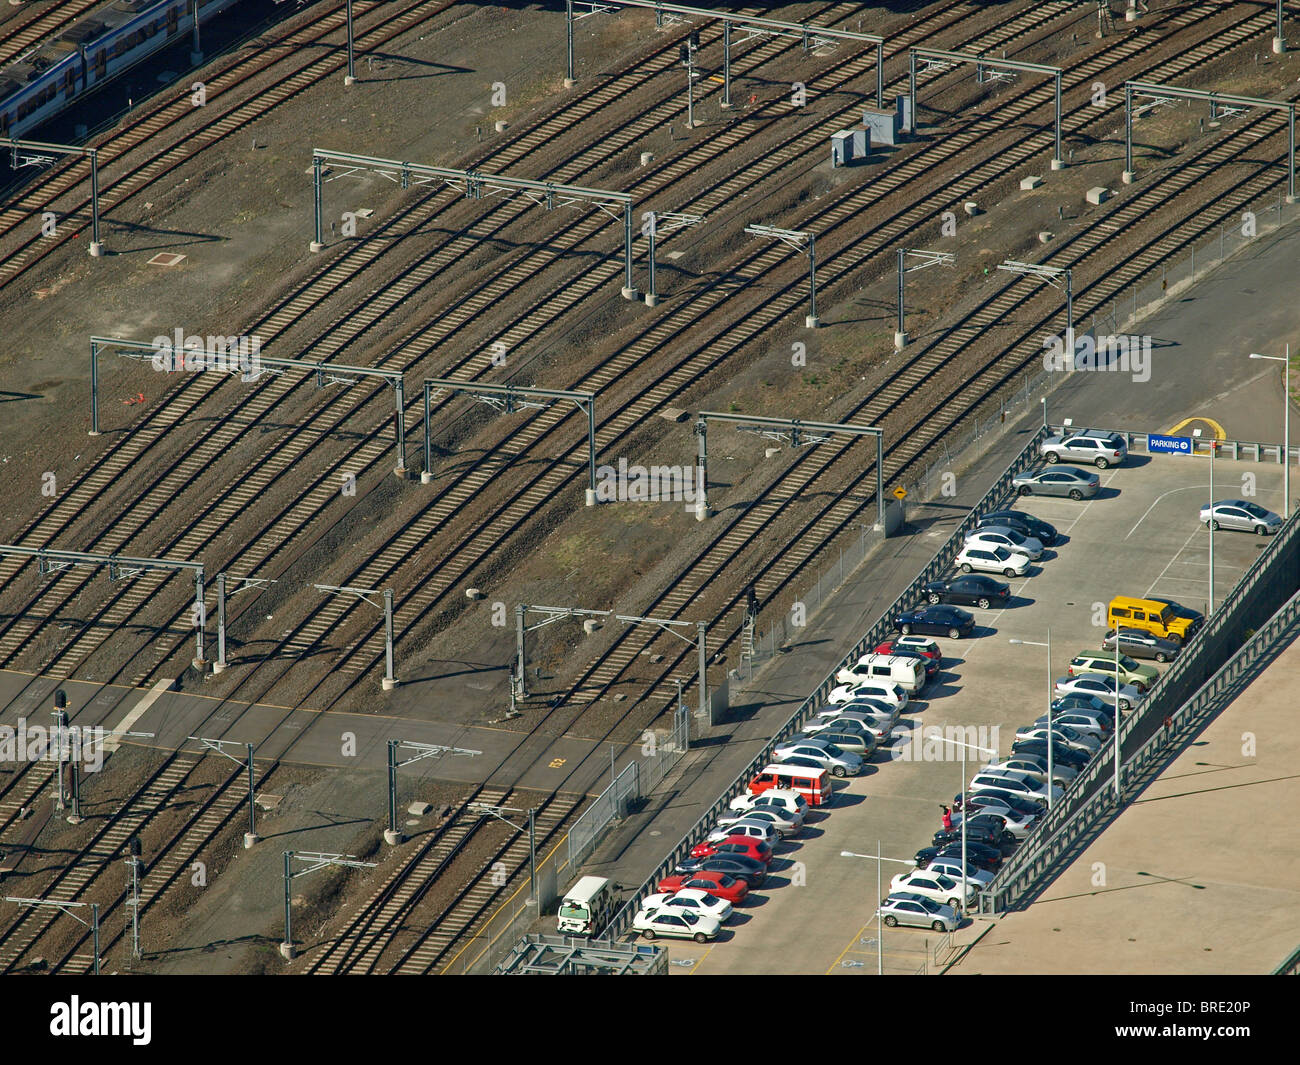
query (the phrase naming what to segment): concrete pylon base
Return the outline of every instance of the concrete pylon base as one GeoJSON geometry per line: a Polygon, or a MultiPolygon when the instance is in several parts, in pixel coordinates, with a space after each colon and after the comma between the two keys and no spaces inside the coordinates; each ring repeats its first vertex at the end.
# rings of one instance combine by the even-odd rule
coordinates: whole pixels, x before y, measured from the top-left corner
{"type": "Polygon", "coordinates": [[[1136,178],[1136,172],[1134,171],[1127,170],[1122,173],[1122,182],[1125,184],[1133,184],[1136,178]]]}
{"type": "Polygon", "coordinates": [[[697,521],[703,521],[710,516],[711,512],[705,502],[696,503],[695,514],[697,521]]]}
{"type": "Polygon", "coordinates": [[[1065,169],[1067,164],[1063,159],[1054,158],[1050,162],[1050,169],[1053,171],[1060,171],[1065,169]]]}
{"type": "Polygon", "coordinates": [[[392,845],[399,845],[405,842],[405,836],[401,833],[387,828],[384,833],[384,839],[387,844],[392,845]]]}
{"type": "Polygon", "coordinates": [[[383,677],[381,682],[382,690],[385,691],[392,691],[398,686],[399,682],[394,678],[383,677]]]}
{"type": "Polygon", "coordinates": [[[428,484],[432,482],[432,475],[430,471],[422,471],[420,475],[420,484],[428,484]]]}
{"type": "Polygon", "coordinates": [[[243,845],[244,849],[252,849],[255,844],[260,841],[260,837],[253,833],[245,833],[243,837],[243,845]]]}
{"type": "Polygon", "coordinates": [[[1284,39],[1279,37],[1272,38],[1272,50],[1274,54],[1285,54],[1286,50],[1286,44],[1284,39]]]}
{"type": "Polygon", "coordinates": [[[293,960],[296,956],[296,949],[292,943],[283,942],[279,944],[279,952],[284,959],[288,960],[293,960]]]}
{"type": "Polygon", "coordinates": [[[193,667],[201,672],[207,668],[208,660],[195,657],[191,663],[193,667]]]}
{"type": "Polygon", "coordinates": [[[567,77],[563,79],[563,84],[564,88],[569,89],[573,89],[577,80],[567,77]]]}
{"type": "Polygon", "coordinates": [[[720,102],[718,106],[723,110],[727,110],[731,109],[732,105],[730,102],[720,102]]]}
{"type": "Polygon", "coordinates": [[[96,242],[92,241],[89,246],[89,254],[93,257],[102,257],[105,251],[103,242],[96,242]]]}
{"type": "Polygon", "coordinates": [[[1289,195],[1284,198],[1287,204],[1296,204],[1298,197],[1293,195],[1289,195]]]}
{"type": "Polygon", "coordinates": [[[88,432],[88,436],[95,437],[101,435],[100,432],[92,430],[88,432]]]}
{"type": "Polygon", "coordinates": [[[585,489],[585,506],[592,506],[596,505],[597,499],[596,491],[592,489],[585,489]]]}
{"type": "Polygon", "coordinates": [[[70,815],[66,818],[66,822],[72,825],[77,825],[83,822],[83,818],[79,815],[70,815]]]}
{"type": "Polygon", "coordinates": [[[634,287],[625,287],[621,289],[622,297],[630,301],[635,300],[638,296],[638,290],[634,287]]]}
{"type": "Polygon", "coordinates": [[[657,305],[657,294],[647,293],[644,298],[646,305],[650,307],[653,307],[657,305]]]}
{"type": "Polygon", "coordinates": [[[900,351],[904,349],[908,342],[908,334],[905,332],[894,332],[894,345],[896,350],[900,351]]]}
{"type": "Polygon", "coordinates": [[[325,245],[321,242],[313,241],[309,243],[309,251],[313,253],[318,253],[324,250],[325,245]]]}
{"type": "Polygon", "coordinates": [[[219,674],[225,671],[228,665],[229,664],[217,661],[212,663],[212,672],[214,675],[219,674]]]}
{"type": "Polygon", "coordinates": [[[805,319],[805,325],[807,328],[814,329],[818,328],[820,324],[820,320],[818,316],[812,315],[808,315],[805,319]]]}
{"type": "Polygon", "coordinates": [[[1138,12],[1134,9],[1130,9],[1125,11],[1125,22],[1132,23],[1138,21],[1138,12]]]}
{"type": "Polygon", "coordinates": [[[406,479],[410,470],[405,467],[396,467],[393,471],[395,476],[401,479],[406,479]]]}
{"type": "Polygon", "coordinates": [[[344,80],[343,78],[345,87],[350,87],[356,83],[356,77],[349,75],[345,75],[344,80]]]}

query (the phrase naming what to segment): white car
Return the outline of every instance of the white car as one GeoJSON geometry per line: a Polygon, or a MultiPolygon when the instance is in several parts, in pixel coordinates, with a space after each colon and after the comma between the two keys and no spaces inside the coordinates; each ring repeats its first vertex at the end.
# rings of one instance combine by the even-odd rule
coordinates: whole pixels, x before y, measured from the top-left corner
{"type": "Polygon", "coordinates": [[[908,703],[908,694],[900,685],[877,681],[866,681],[852,684],[843,684],[832,690],[827,700],[831,704],[841,704],[861,699],[878,700],[901,711],[908,703]]]}
{"type": "Polygon", "coordinates": [[[903,892],[889,895],[880,905],[877,912],[886,926],[893,927],[901,925],[929,928],[939,932],[950,932],[959,927],[961,919],[956,910],[915,893],[903,892]]]}
{"type": "Polygon", "coordinates": [[[891,642],[896,649],[910,649],[933,657],[933,660],[941,662],[942,658],[941,651],[936,641],[930,637],[912,634],[913,635],[897,635],[891,638],[891,642]]]}
{"type": "MultiPolygon", "coordinates": [[[[1094,736],[1083,734],[1065,725],[1057,725],[1053,723],[1052,734],[1056,742],[1089,755],[1094,754],[1100,747],[1100,741],[1094,736]]],[[[1015,737],[1016,741],[1031,740],[1046,740],[1048,735],[1047,725],[1032,724],[1017,730],[1015,737]]]]}
{"type": "Polygon", "coordinates": [[[1035,562],[1041,558],[1044,548],[1042,542],[1035,538],[1026,536],[1008,527],[992,526],[974,530],[966,534],[965,543],[967,547],[977,547],[992,550],[1000,547],[1026,555],[1035,562]]]}
{"type": "Polygon", "coordinates": [[[830,728],[848,729],[861,731],[874,737],[878,747],[887,742],[892,735],[893,725],[890,718],[882,715],[869,715],[859,712],[847,712],[842,715],[834,717],[817,717],[804,725],[804,731],[811,736],[815,736],[830,728]]]}
{"type": "MultiPolygon", "coordinates": [[[[1094,712],[1070,710],[1053,713],[1051,719],[1053,727],[1061,725],[1067,726],[1082,734],[1094,736],[1104,743],[1113,730],[1110,720],[1094,712]]],[[[1035,725],[1045,725],[1049,722],[1047,715],[1041,715],[1035,721],[1035,725]]]]}
{"type": "Polygon", "coordinates": [[[796,819],[798,824],[802,825],[809,809],[808,803],[802,794],[788,789],[770,789],[755,795],[745,791],[731,800],[730,807],[733,811],[757,810],[770,807],[779,810],[796,819]]]}
{"type": "MultiPolygon", "coordinates": [[[[1041,780],[1046,779],[1048,766],[1046,756],[1014,754],[996,764],[1003,767],[1024,772],[1041,780]]],[[[1078,775],[1078,770],[1054,760],[1052,766],[1053,782],[1067,787],[1078,775]]]]}
{"type": "Polygon", "coordinates": [[[687,938],[703,943],[716,937],[721,929],[721,923],[717,918],[703,913],[686,910],[677,913],[660,910],[651,911],[641,910],[635,916],[632,923],[633,929],[649,941],[661,936],[687,938]]]}
{"type": "Polygon", "coordinates": [[[729,837],[740,836],[763,842],[774,848],[780,839],[780,833],[774,825],[768,822],[745,818],[736,820],[730,825],[723,824],[726,819],[720,819],[717,826],[705,837],[708,843],[717,843],[729,837]]]}
{"type": "MultiPolygon", "coordinates": [[[[945,877],[954,881],[958,881],[962,879],[960,858],[936,857],[921,871],[945,877]]],[[[968,862],[968,871],[965,879],[979,890],[983,889],[993,882],[994,874],[988,871],[980,869],[968,862]]]]}
{"type": "Polygon", "coordinates": [[[1119,707],[1122,713],[1138,705],[1145,699],[1135,686],[1120,683],[1113,677],[1090,673],[1059,677],[1055,683],[1055,691],[1060,695],[1076,692],[1097,697],[1113,704],[1116,698],[1116,686],[1118,682],[1119,707]]]}
{"type": "Polygon", "coordinates": [[[963,886],[960,881],[940,874],[933,874],[926,870],[914,870],[894,876],[891,881],[891,893],[904,892],[917,895],[956,909],[961,908],[975,899],[978,889],[973,882],[968,882],[963,886]]]}
{"type": "Polygon", "coordinates": [[[864,761],[862,757],[850,751],[845,751],[833,744],[811,737],[794,739],[777,745],[774,749],[774,757],[779,763],[789,758],[810,758],[820,763],[836,777],[855,776],[862,772],[864,761]]]}
{"type": "Polygon", "coordinates": [[[713,918],[723,924],[733,913],[733,903],[699,889],[683,888],[676,892],[652,894],[642,902],[641,911],[646,914],[656,911],[676,913],[686,911],[704,914],[713,918]]]}
{"type": "Polygon", "coordinates": [[[753,823],[762,823],[771,827],[782,837],[795,834],[802,825],[802,816],[796,816],[779,807],[767,806],[765,807],[752,807],[747,810],[735,812],[719,818],[717,824],[720,829],[735,825],[753,823]]]}
{"type": "MultiPolygon", "coordinates": [[[[976,792],[989,788],[993,788],[1032,799],[1046,799],[1048,794],[1046,783],[1035,779],[1026,774],[1010,770],[999,771],[994,768],[982,770],[972,778],[969,790],[976,792]]],[[[1063,793],[1063,789],[1053,784],[1051,791],[1051,799],[1059,798],[1063,793]]]]}
{"type": "Polygon", "coordinates": [[[1013,552],[1004,547],[983,547],[966,544],[954,560],[954,564],[963,572],[969,573],[975,571],[999,573],[1009,577],[1023,576],[1027,571],[1031,562],[1029,556],[1018,551],[1013,552]]]}

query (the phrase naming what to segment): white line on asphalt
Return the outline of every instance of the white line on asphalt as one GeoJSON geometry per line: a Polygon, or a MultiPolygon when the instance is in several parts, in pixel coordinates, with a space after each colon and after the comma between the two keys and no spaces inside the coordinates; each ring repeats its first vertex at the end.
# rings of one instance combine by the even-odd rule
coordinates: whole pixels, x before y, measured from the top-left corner
{"type": "Polygon", "coordinates": [[[1134,533],[1150,513],[1165,497],[1179,492],[1194,491],[1201,491],[1201,486],[1186,486],[1186,487],[1174,489],[1164,493],[1157,497],[1147,509],[1139,520],[1132,528],[1126,536],[1126,541],[1134,533]]]}
{"type": "Polygon", "coordinates": [[[132,726],[147,712],[162,694],[170,689],[173,683],[172,679],[164,679],[157,682],[154,686],[126,715],[114,728],[105,741],[103,747],[106,754],[114,752],[121,746],[121,734],[131,730],[132,726]]]}

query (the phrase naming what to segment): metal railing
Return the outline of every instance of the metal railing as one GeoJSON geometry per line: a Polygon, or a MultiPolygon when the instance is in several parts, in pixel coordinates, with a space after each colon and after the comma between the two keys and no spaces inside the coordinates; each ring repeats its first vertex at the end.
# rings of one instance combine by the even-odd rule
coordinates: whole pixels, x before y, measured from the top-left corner
{"type": "Polygon", "coordinates": [[[571,826],[568,836],[568,864],[571,869],[577,869],[581,863],[595,848],[601,834],[612,821],[625,816],[632,801],[639,797],[638,777],[639,763],[633,762],[627,765],[571,826]]]}

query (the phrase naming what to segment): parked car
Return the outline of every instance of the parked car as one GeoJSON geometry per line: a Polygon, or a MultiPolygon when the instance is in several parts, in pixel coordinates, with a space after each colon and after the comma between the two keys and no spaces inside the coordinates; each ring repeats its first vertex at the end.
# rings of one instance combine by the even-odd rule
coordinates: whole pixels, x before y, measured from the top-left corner
{"type": "Polygon", "coordinates": [[[912,893],[953,908],[964,907],[976,898],[978,889],[973,883],[957,881],[938,874],[931,875],[928,870],[914,870],[895,875],[891,880],[891,895],[900,892],[912,893]]]}
{"type": "Polygon", "coordinates": [[[717,871],[703,871],[691,874],[673,874],[662,879],[657,887],[660,893],[672,894],[684,890],[699,890],[725,900],[734,905],[742,901],[748,892],[749,886],[747,882],[717,871]]]}
{"type": "MultiPolygon", "coordinates": [[[[1096,737],[1079,733],[1068,726],[1054,725],[1050,731],[1055,742],[1085,753],[1089,757],[1100,749],[1100,743],[1096,737]]],[[[1031,724],[1018,729],[1015,735],[1016,742],[1034,739],[1040,740],[1048,738],[1048,730],[1046,725],[1031,724]]]]}
{"type": "MultiPolygon", "coordinates": [[[[1036,811],[1032,814],[1020,812],[1009,807],[1001,795],[991,795],[986,792],[972,792],[967,805],[973,818],[980,814],[995,814],[1003,819],[1007,830],[1018,840],[1024,839],[1037,823],[1041,815],[1036,811]]],[[[961,812],[953,813],[954,822],[960,826],[961,812]]]]}
{"type": "Polygon", "coordinates": [[[1012,487],[1022,496],[1033,494],[1052,496],[1065,496],[1077,500],[1094,497],[1099,490],[1100,482],[1099,476],[1067,465],[1036,472],[1026,471],[1013,478],[1012,487]]]}
{"type": "MultiPolygon", "coordinates": [[[[1009,821],[1002,814],[984,810],[980,810],[973,813],[967,825],[968,837],[971,829],[977,829],[983,832],[985,828],[995,833],[999,846],[1016,845],[1022,836],[1014,831],[1009,821]]],[[[954,824],[960,830],[961,815],[957,814],[954,824]]]]}
{"type": "Polygon", "coordinates": [[[1270,535],[1279,531],[1283,524],[1283,517],[1249,501],[1234,499],[1218,501],[1201,507],[1199,518],[1200,522],[1215,529],[1242,531],[1263,535],[1270,535]]]}
{"type": "MultiPolygon", "coordinates": [[[[967,844],[973,841],[1001,851],[1003,843],[1001,830],[988,823],[967,825],[967,844]]],[[[941,847],[951,843],[960,844],[962,834],[959,826],[955,824],[951,829],[937,829],[932,838],[932,846],[941,847]]]]}
{"type": "Polygon", "coordinates": [[[953,639],[969,637],[974,629],[974,616],[958,607],[943,605],[928,605],[913,610],[900,612],[893,620],[893,629],[905,635],[914,634],[945,635],[953,639]]]}
{"type": "Polygon", "coordinates": [[[1161,596],[1147,595],[1147,601],[1163,605],[1171,611],[1174,617],[1185,621],[1187,629],[1185,637],[1190,638],[1201,626],[1204,622],[1204,615],[1200,612],[1181,604],[1174,600],[1161,596]]]}
{"type": "Polygon", "coordinates": [[[1009,526],[986,526],[967,533],[964,540],[967,546],[977,546],[989,548],[1004,547],[1010,551],[1025,554],[1033,561],[1038,561],[1043,554],[1044,545],[1036,538],[1022,534],[1009,526]]]}
{"type": "Polygon", "coordinates": [[[844,751],[823,739],[812,737],[803,737],[781,743],[774,748],[774,757],[777,762],[782,762],[791,757],[812,758],[837,777],[856,776],[862,772],[864,761],[859,755],[844,751]]]}
{"type": "MultiPolygon", "coordinates": [[[[1060,763],[1079,771],[1087,764],[1089,757],[1087,753],[1064,745],[1058,742],[1052,745],[1053,764],[1060,763]]],[[[1046,739],[1017,740],[1012,747],[1012,755],[1025,754],[1041,758],[1045,763],[1048,745],[1046,739]]]]}
{"type": "Polygon", "coordinates": [[[778,806],[763,806],[730,813],[718,819],[718,831],[733,831],[736,826],[743,825],[765,824],[774,830],[780,837],[796,834],[802,825],[802,817],[797,818],[778,806]]]}
{"type": "Polygon", "coordinates": [[[704,841],[691,848],[690,857],[702,859],[717,856],[731,857],[736,856],[744,857],[768,865],[773,857],[773,847],[764,840],[742,835],[728,835],[717,841],[704,841]]]}
{"type": "Polygon", "coordinates": [[[864,724],[849,719],[837,728],[833,726],[825,730],[816,733],[816,738],[823,740],[844,752],[856,755],[865,762],[876,750],[880,742],[879,737],[864,724]],[[852,728],[846,726],[851,722],[858,727],[852,728]]]}
{"type": "Polygon", "coordinates": [[[1121,712],[1126,712],[1143,701],[1143,694],[1135,687],[1118,682],[1114,677],[1089,672],[1057,678],[1054,689],[1061,694],[1076,692],[1094,695],[1115,702],[1118,687],[1118,701],[1121,712]]]}
{"type": "MultiPolygon", "coordinates": [[[[986,871],[995,872],[1000,866],[1004,858],[1001,848],[968,838],[966,844],[966,857],[968,863],[986,871]]],[[[949,857],[961,860],[961,842],[959,841],[923,848],[916,853],[915,857],[918,867],[924,868],[938,858],[949,857]]]]}
{"type": "Polygon", "coordinates": [[[1073,692],[1053,699],[1051,706],[1052,714],[1077,709],[1089,710],[1103,715],[1113,723],[1114,715],[1114,707],[1113,698],[1109,701],[1095,695],[1082,692],[1073,692]]]}
{"type": "Polygon", "coordinates": [[[887,703],[881,700],[865,698],[836,704],[825,704],[818,708],[815,715],[817,718],[836,719],[845,715],[855,714],[867,718],[876,717],[886,720],[891,727],[897,723],[902,709],[895,704],[887,703]]]}
{"type": "Polygon", "coordinates": [[[898,636],[879,645],[874,649],[878,653],[890,653],[913,652],[921,654],[929,658],[933,661],[941,663],[942,659],[942,653],[936,641],[927,637],[915,635],[898,636]]]}
{"type": "Polygon", "coordinates": [[[928,928],[938,932],[951,932],[959,927],[961,918],[954,909],[913,893],[891,893],[878,907],[878,914],[886,926],[896,927],[901,925],[928,928]]]}
{"type": "Polygon", "coordinates": [[[828,702],[832,704],[840,704],[862,699],[878,700],[901,710],[907,706],[909,697],[904,688],[896,683],[867,681],[859,683],[846,683],[834,688],[828,697],[828,702]]]}
{"type": "Polygon", "coordinates": [[[891,654],[896,657],[916,661],[922,668],[927,682],[940,671],[940,659],[930,657],[920,652],[905,648],[896,648],[891,654]]]}
{"type": "Polygon", "coordinates": [[[965,573],[976,571],[1001,573],[1008,577],[1023,576],[1031,565],[1029,556],[1018,551],[1013,552],[1004,547],[985,547],[966,544],[954,560],[954,565],[965,573]]]}
{"type": "Polygon", "coordinates": [[[733,811],[755,811],[770,808],[780,811],[794,819],[798,825],[802,825],[809,809],[806,799],[797,792],[785,789],[769,789],[756,795],[746,791],[731,800],[730,807],[733,811]]]}
{"type": "Polygon", "coordinates": [[[1040,445],[1040,452],[1049,464],[1065,460],[1089,462],[1101,469],[1121,464],[1127,456],[1128,448],[1123,438],[1117,434],[1091,430],[1082,430],[1053,435],[1044,439],[1040,445]]]}
{"type": "MultiPolygon", "coordinates": [[[[1094,712],[1083,710],[1070,710],[1052,714],[1051,723],[1053,727],[1066,726],[1084,734],[1092,734],[1104,743],[1112,731],[1113,727],[1111,720],[1094,712]]],[[[1042,715],[1035,720],[1035,724],[1045,726],[1049,723],[1047,715],[1042,715]]]]}
{"type": "Polygon", "coordinates": [[[772,823],[760,820],[751,820],[747,818],[733,819],[719,819],[718,825],[706,837],[706,842],[712,844],[720,843],[728,839],[742,836],[768,843],[773,848],[780,839],[780,832],[772,823]],[[723,820],[733,820],[732,824],[724,825],[723,820]]]}
{"type": "Polygon", "coordinates": [[[1108,630],[1102,642],[1103,651],[1114,652],[1117,639],[1121,653],[1136,658],[1152,659],[1161,663],[1169,662],[1176,658],[1181,648],[1180,644],[1145,631],[1125,628],[1117,630],[1112,628],[1108,630]]]}
{"type": "Polygon", "coordinates": [[[989,609],[996,605],[1003,605],[1010,597],[1010,589],[1008,585],[989,576],[978,574],[966,574],[948,579],[928,582],[924,588],[927,601],[932,604],[947,603],[952,604],[975,605],[983,609],[989,609]]]}
{"type": "MultiPolygon", "coordinates": [[[[987,769],[975,774],[970,783],[969,790],[979,791],[985,788],[996,788],[1027,797],[1034,798],[1045,798],[1048,794],[1046,783],[1034,779],[1026,774],[1008,770],[987,769]]],[[[1056,800],[1063,792],[1059,786],[1052,785],[1051,798],[1056,800]]]]}
{"type": "MultiPolygon", "coordinates": [[[[1042,780],[1046,779],[1048,769],[1046,757],[1027,753],[1014,754],[998,764],[1007,768],[1031,774],[1042,780]]],[[[1067,787],[1078,775],[1078,769],[1060,762],[1053,758],[1052,771],[1053,782],[1067,787]]]]}
{"type": "MultiPolygon", "coordinates": [[[[955,858],[947,857],[935,857],[926,868],[926,871],[943,876],[955,881],[960,881],[963,877],[962,867],[960,857],[955,858]]],[[[981,891],[993,882],[994,876],[991,872],[979,868],[968,860],[965,879],[981,891]]]]}
{"type": "MultiPolygon", "coordinates": [[[[821,735],[826,729],[837,729],[860,732],[873,737],[878,747],[889,741],[898,717],[865,710],[848,710],[844,714],[832,717],[828,716],[819,716],[812,719],[804,725],[804,731],[811,735],[821,735]]],[[[844,704],[851,707],[856,704],[844,704]]]]}
{"type": "Polygon", "coordinates": [[[717,855],[701,858],[687,858],[680,862],[674,871],[681,873],[700,873],[711,872],[724,873],[736,879],[744,880],[751,890],[761,886],[766,876],[767,863],[739,855],[731,854],[724,856],[717,855]]]}
{"type": "Polygon", "coordinates": [[[985,806],[1001,805],[1021,815],[1031,817],[1041,816],[1047,809],[1043,800],[1031,799],[992,789],[988,789],[975,793],[967,793],[964,802],[960,794],[954,797],[953,810],[959,812],[968,807],[972,809],[985,806]]]}
{"type": "Polygon", "coordinates": [[[1109,677],[1118,676],[1123,684],[1132,686],[1143,694],[1159,679],[1160,673],[1154,666],[1141,664],[1121,653],[1118,657],[1118,669],[1114,652],[1108,655],[1103,651],[1081,651],[1070,662],[1067,672],[1072,675],[1093,673],[1109,677]]]}
{"type": "Polygon", "coordinates": [[[1025,535],[1034,537],[1047,547],[1057,544],[1059,533],[1053,525],[1023,511],[1009,509],[984,513],[977,520],[977,526],[1008,526],[1015,529],[1025,535]]]}
{"type": "Polygon", "coordinates": [[[649,941],[661,936],[688,938],[701,943],[714,939],[721,930],[721,923],[715,918],[706,914],[684,911],[679,913],[642,910],[633,917],[633,929],[649,941]]]}
{"type": "Polygon", "coordinates": [[[724,924],[733,912],[733,904],[722,897],[700,889],[687,888],[671,893],[659,893],[648,896],[642,903],[640,909],[646,913],[658,910],[665,912],[680,912],[685,911],[703,913],[724,924]]]}

